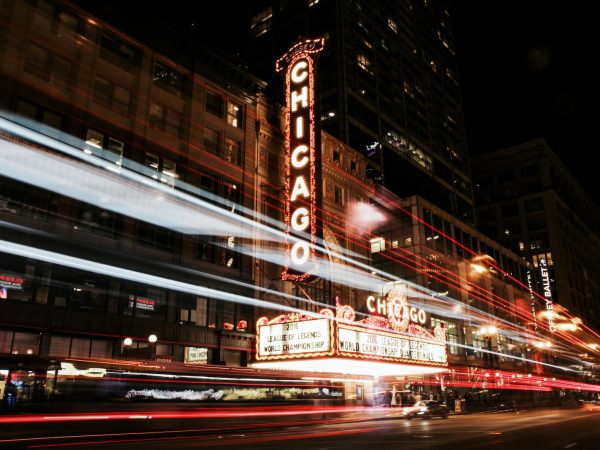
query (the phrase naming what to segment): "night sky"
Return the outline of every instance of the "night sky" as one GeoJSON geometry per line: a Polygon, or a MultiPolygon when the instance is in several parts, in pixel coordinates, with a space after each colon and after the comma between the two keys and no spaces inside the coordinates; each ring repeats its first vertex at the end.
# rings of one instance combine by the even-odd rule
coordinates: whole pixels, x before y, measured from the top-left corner
{"type": "Polygon", "coordinates": [[[564,2],[542,1],[489,0],[481,1],[452,0],[451,5],[467,131],[470,155],[476,155],[538,137],[543,137],[599,205],[600,193],[594,194],[597,168],[589,160],[598,148],[594,133],[599,126],[600,85],[597,71],[592,69],[599,53],[596,6],[595,2],[575,1],[564,2]]]}

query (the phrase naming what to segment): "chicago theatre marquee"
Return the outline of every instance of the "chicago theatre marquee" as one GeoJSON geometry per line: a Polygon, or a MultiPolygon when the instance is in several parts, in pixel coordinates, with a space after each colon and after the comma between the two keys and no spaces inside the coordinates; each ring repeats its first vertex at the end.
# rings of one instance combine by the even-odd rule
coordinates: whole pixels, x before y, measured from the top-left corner
{"type": "MultiPolygon", "coordinates": [[[[289,313],[270,319],[262,316],[256,323],[257,332],[255,361],[252,365],[257,368],[290,370],[326,374],[344,374],[346,398],[365,400],[375,391],[374,381],[386,376],[393,384],[402,377],[427,375],[447,371],[448,362],[445,330],[439,326],[432,330],[426,329],[427,317],[425,311],[410,304],[406,295],[394,288],[382,298],[366,297],[364,308],[370,313],[359,317],[349,305],[336,304],[336,308],[326,308],[317,313],[289,313]]],[[[294,282],[303,281],[317,275],[318,263],[315,247],[319,238],[320,168],[320,133],[315,122],[315,58],[323,48],[323,38],[299,42],[275,63],[277,71],[285,73],[286,97],[285,152],[286,187],[285,194],[286,258],[282,273],[282,280],[294,282]]]]}
{"type": "MultiPolygon", "coordinates": [[[[371,314],[359,319],[351,306],[338,304],[335,309],[324,308],[318,313],[289,313],[270,319],[264,316],[257,321],[256,361],[252,366],[258,368],[302,371],[326,374],[339,374],[381,378],[394,384],[397,380],[447,371],[448,361],[445,329],[438,325],[432,330],[425,328],[428,318],[424,310],[411,305],[407,297],[396,290],[392,290],[383,298],[367,297],[365,307],[371,314]]],[[[356,395],[356,382],[346,383],[346,397],[356,395]]],[[[373,385],[360,388],[366,397],[373,385]]]]}

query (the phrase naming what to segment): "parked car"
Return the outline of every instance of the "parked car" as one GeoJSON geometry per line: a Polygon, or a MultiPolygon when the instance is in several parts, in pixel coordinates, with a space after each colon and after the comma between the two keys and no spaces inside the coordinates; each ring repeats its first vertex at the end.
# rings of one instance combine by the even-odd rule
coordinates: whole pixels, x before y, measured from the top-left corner
{"type": "Polygon", "coordinates": [[[440,417],[445,419],[449,417],[450,411],[446,404],[435,400],[426,400],[415,403],[413,406],[405,408],[404,413],[404,417],[409,420],[415,418],[427,418],[440,417]]]}

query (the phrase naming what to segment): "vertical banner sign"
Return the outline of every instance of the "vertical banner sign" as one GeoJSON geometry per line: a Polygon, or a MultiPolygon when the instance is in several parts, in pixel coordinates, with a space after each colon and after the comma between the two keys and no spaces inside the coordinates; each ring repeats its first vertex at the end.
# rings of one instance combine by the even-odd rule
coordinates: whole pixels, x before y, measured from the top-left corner
{"type": "Polygon", "coordinates": [[[530,303],[532,315],[532,320],[533,318],[532,324],[534,329],[537,333],[538,328],[537,324],[536,309],[536,303],[535,298],[533,293],[532,282],[532,275],[530,270],[527,270],[527,278],[528,288],[530,299],[530,303]]]}
{"type": "Polygon", "coordinates": [[[286,256],[282,276],[283,281],[303,281],[314,275],[319,267],[315,247],[319,235],[318,228],[318,202],[321,188],[320,171],[320,135],[315,118],[315,57],[323,50],[324,38],[298,42],[276,62],[276,71],[285,73],[285,96],[286,100],[285,147],[286,154],[285,161],[286,178],[285,199],[285,223],[286,231],[285,250],[286,256]]]}
{"type": "Polygon", "coordinates": [[[548,319],[549,331],[553,333],[556,331],[556,326],[554,320],[555,313],[554,312],[551,289],[549,272],[546,260],[545,258],[539,258],[539,265],[541,277],[543,293],[544,298],[546,302],[546,307],[548,319]]]}

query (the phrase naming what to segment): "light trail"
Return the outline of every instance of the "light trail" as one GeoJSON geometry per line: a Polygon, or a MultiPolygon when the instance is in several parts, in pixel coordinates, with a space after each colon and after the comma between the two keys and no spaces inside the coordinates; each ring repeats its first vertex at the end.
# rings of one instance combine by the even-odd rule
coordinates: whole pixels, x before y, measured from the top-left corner
{"type": "Polygon", "coordinates": [[[188,411],[157,411],[153,410],[147,411],[95,413],[51,414],[7,415],[0,416],[0,424],[10,424],[48,422],[108,421],[133,420],[139,420],[140,416],[144,416],[150,419],[158,420],[171,419],[213,419],[236,418],[282,417],[291,416],[303,416],[355,412],[372,412],[374,407],[360,406],[308,406],[279,405],[270,407],[260,406],[255,408],[239,407],[199,409],[188,411]]]}
{"type": "MultiPolygon", "coordinates": [[[[275,242],[286,236],[280,231],[241,216],[180,191],[171,188],[148,177],[121,167],[116,175],[112,163],[84,153],[79,149],[23,128],[1,118],[0,125],[8,131],[16,133],[79,159],[81,163],[56,156],[44,151],[2,140],[2,152],[8,164],[7,172],[12,177],[26,183],[34,182],[40,187],[106,208],[112,207],[115,212],[127,215],[184,233],[230,236],[252,238],[257,228],[275,242]],[[161,208],[146,208],[158,199],[161,203],[161,208]],[[68,177],[63,176],[70,171],[76,171],[68,177]],[[175,208],[171,211],[164,209],[168,207],[175,208]],[[112,165],[106,172],[107,164],[112,165]],[[72,178],[77,182],[71,184],[72,178]]],[[[376,291],[381,285],[382,280],[399,281],[396,277],[343,254],[330,251],[325,248],[316,248],[332,258],[321,259],[326,269],[322,275],[329,280],[368,291],[376,291]],[[349,265],[336,263],[334,259],[339,259],[349,265]]],[[[454,305],[460,304],[473,315],[479,318],[482,325],[491,320],[504,322],[506,326],[520,330],[525,336],[530,332],[492,314],[462,304],[459,300],[451,300],[454,305]]],[[[430,299],[436,293],[413,283],[405,282],[411,297],[430,299]]],[[[248,254],[280,265],[283,258],[279,252],[264,252],[257,255],[248,250],[248,254]]],[[[522,315],[513,305],[501,307],[511,314],[522,315]]],[[[449,277],[439,278],[430,273],[425,274],[446,284],[449,277]]],[[[131,166],[143,172],[144,166],[128,161],[131,166]]],[[[177,188],[192,189],[177,180],[177,188]]],[[[469,292],[473,296],[486,302],[485,297],[469,292]]],[[[270,309],[290,309],[271,304],[270,309]]],[[[407,265],[420,272],[419,266],[407,265]]],[[[500,306],[492,298],[492,306],[500,306]]],[[[451,313],[445,312],[444,317],[452,317],[451,313]]],[[[424,310],[430,307],[423,303],[424,310]]],[[[457,280],[462,281],[456,275],[452,274],[457,280]]],[[[203,295],[211,296],[205,290],[203,295]]],[[[188,292],[198,293],[197,289],[188,292]]],[[[196,191],[200,195],[207,194],[196,191]]],[[[257,287],[248,285],[252,289],[257,287]]]]}

